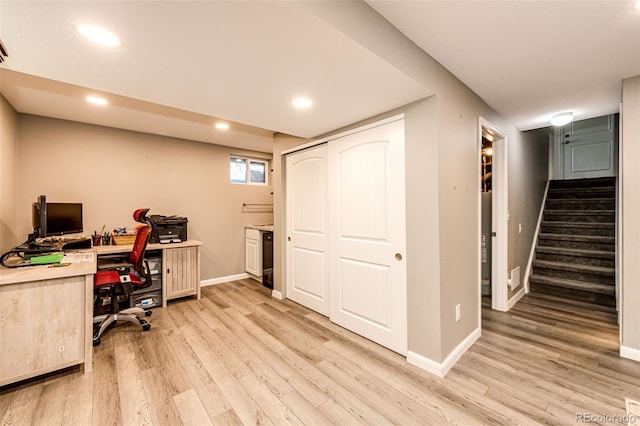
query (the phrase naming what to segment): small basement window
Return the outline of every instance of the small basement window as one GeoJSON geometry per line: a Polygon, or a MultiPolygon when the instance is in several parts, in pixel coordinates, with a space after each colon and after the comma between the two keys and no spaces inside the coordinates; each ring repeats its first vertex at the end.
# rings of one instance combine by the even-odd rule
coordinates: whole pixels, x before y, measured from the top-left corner
{"type": "Polygon", "coordinates": [[[240,184],[267,185],[267,180],[268,160],[232,155],[230,158],[230,182],[240,184]]]}

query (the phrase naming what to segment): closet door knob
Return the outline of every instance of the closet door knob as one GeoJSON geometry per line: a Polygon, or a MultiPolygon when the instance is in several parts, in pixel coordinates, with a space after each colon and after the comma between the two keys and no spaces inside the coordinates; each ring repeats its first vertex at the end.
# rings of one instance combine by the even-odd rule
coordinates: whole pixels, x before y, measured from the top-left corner
{"type": "Polygon", "coordinates": [[[396,253],[395,255],[395,259],[398,261],[400,261],[404,258],[403,257],[400,253],[396,253]]]}

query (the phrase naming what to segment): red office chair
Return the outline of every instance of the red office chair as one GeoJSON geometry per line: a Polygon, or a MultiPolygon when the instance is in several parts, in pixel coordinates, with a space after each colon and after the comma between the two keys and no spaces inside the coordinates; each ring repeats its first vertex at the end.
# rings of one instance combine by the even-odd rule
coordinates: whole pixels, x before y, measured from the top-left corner
{"type": "Polygon", "coordinates": [[[151,276],[148,263],[144,256],[147,245],[150,237],[151,227],[146,215],[149,209],[139,209],[134,212],[133,216],[136,221],[145,224],[138,229],[132,250],[128,257],[128,262],[115,263],[111,261],[107,266],[99,264],[99,269],[94,278],[94,316],[93,321],[94,325],[93,346],[100,345],[100,338],[109,326],[116,321],[126,321],[140,325],[144,331],[150,330],[150,325],[142,316],[151,316],[151,311],[136,307],[119,310],[119,299],[125,299],[128,307],[131,293],[135,290],[146,287],[151,286],[151,276]],[[103,301],[106,297],[110,299],[109,308],[107,313],[96,315],[103,307],[103,301]]]}

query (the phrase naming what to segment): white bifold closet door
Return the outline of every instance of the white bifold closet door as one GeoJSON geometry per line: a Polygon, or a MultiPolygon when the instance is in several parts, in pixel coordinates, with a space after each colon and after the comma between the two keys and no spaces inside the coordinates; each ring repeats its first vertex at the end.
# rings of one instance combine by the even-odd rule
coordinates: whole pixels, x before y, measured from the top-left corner
{"type": "Polygon", "coordinates": [[[312,309],[329,316],[332,321],[401,354],[407,353],[407,319],[405,195],[404,158],[404,120],[396,118],[328,141],[326,148],[316,147],[316,160],[320,163],[320,152],[326,152],[326,166],[307,167],[308,175],[302,174],[305,150],[287,156],[287,227],[291,240],[287,244],[287,277],[286,296],[312,309]],[[315,235],[326,237],[327,245],[300,244],[302,227],[307,238],[312,227],[315,235]],[[315,225],[299,226],[303,216],[315,225]],[[309,197],[302,205],[301,193],[307,193],[309,197]],[[298,298],[303,287],[306,301],[298,298]]]}
{"type": "Polygon", "coordinates": [[[328,183],[327,168],[327,145],[323,144],[287,155],[286,160],[286,227],[287,231],[286,260],[286,297],[324,315],[329,316],[328,261],[328,243],[327,188],[328,183]]]}

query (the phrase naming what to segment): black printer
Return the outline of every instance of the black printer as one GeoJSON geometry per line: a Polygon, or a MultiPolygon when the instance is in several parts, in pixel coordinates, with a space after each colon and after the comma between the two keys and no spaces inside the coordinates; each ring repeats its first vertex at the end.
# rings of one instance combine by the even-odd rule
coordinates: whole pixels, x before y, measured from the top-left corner
{"type": "Polygon", "coordinates": [[[187,240],[187,225],[188,219],[184,217],[174,216],[151,215],[149,219],[152,225],[150,243],[175,243],[185,241],[187,240]]]}

